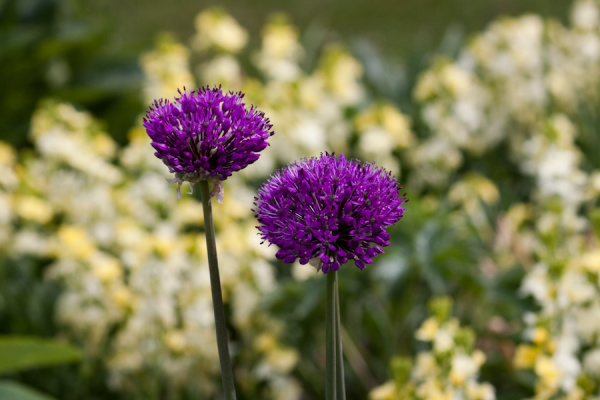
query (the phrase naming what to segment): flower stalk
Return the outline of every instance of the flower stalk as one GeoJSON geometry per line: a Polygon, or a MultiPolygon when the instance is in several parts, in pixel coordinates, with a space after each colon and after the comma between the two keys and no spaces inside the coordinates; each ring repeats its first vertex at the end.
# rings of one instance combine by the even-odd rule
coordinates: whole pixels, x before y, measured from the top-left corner
{"type": "MultiPolygon", "coordinates": [[[[335,294],[335,330],[336,352],[336,392],[338,400],[345,400],[346,398],[345,392],[343,359],[342,340],[341,315],[340,313],[339,290],[339,283],[337,277],[334,290],[335,294]]],[[[333,273],[337,275],[337,271],[333,273]]]]}
{"type": "Polygon", "coordinates": [[[224,391],[226,400],[236,400],[236,395],[232,368],[228,346],[228,341],[221,287],[216,248],[214,228],[210,198],[209,185],[207,181],[203,180],[198,183],[201,189],[207,250],[209,267],[212,297],[218,350],[224,391]]]}
{"type": "Polygon", "coordinates": [[[336,392],[337,384],[336,366],[337,362],[336,353],[337,348],[336,331],[336,299],[337,277],[337,271],[331,271],[327,274],[326,287],[326,400],[337,400],[337,394],[336,392]]]}
{"type": "Polygon", "coordinates": [[[276,257],[286,263],[292,263],[298,260],[303,265],[309,263],[327,276],[326,293],[326,400],[345,400],[342,337],[337,271],[350,260],[360,269],[365,269],[377,255],[384,253],[382,247],[389,246],[390,235],[384,230],[401,219],[405,210],[406,196],[398,191],[402,188],[391,174],[373,164],[348,159],[342,154],[337,157],[333,154],[326,153],[317,158],[305,159],[290,165],[275,173],[259,188],[253,210],[259,223],[258,228],[262,239],[279,247],[276,257]]]}

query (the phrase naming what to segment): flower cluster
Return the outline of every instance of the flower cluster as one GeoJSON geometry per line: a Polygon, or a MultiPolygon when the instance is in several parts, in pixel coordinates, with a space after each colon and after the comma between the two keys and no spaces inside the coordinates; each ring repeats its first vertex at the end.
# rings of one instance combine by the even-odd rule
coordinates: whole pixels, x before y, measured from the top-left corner
{"type": "MultiPolygon", "coordinates": [[[[164,392],[174,396],[195,384],[202,397],[211,397],[220,383],[207,259],[203,233],[202,206],[190,197],[177,202],[166,179],[167,171],[149,149],[149,139],[141,127],[132,130],[128,144],[122,149],[101,129],[101,125],[88,114],[64,103],[44,102],[33,116],[31,137],[35,147],[27,152],[15,152],[8,145],[0,144],[0,204],[8,205],[0,213],[0,221],[6,224],[8,236],[0,234],[1,255],[18,265],[17,259],[43,260],[48,267],[44,278],[61,287],[56,306],[56,319],[61,333],[80,345],[94,365],[101,365],[107,372],[103,378],[107,386],[126,397],[158,398],[164,392]]],[[[231,186],[228,208],[219,209],[215,227],[221,262],[229,267],[222,271],[223,290],[231,310],[231,327],[239,332],[234,343],[240,348],[236,355],[246,361],[239,364],[239,371],[246,376],[241,392],[261,398],[286,398],[279,393],[294,397],[299,388],[289,372],[297,364],[298,352],[281,342],[283,327],[280,321],[259,310],[259,300],[274,287],[274,274],[267,260],[274,255],[259,244],[250,210],[252,198],[244,183],[231,186]]]]}
{"type": "Polygon", "coordinates": [[[411,132],[411,121],[409,117],[403,114],[392,104],[386,102],[383,102],[373,105],[362,111],[354,118],[354,123],[355,129],[359,132],[357,146],[361,157],[368,159],[377,160],[377,164],[393,172],[398,172],[398,158],[395,152],[412,146],[415,140],[411,132]]]}
{"type": "Polygon", "coordinates": [[[520,203],[511,205],[499,220],[490,259],[483,264],[490,275],[519,264],[526,270],[520,292],[535,299],[540,308],[525,315],[524,343],[518,347],[514,362],[519,369],[531,369],[536,374],[535,399],[563,398],[581,399],[599,395],[600,387],[592,383],[598,375],[598,355],[600,327],[591,316],[598,311],[596,298],[600,295],[598,280],[598,233],[593,224],[600,187],[600,173],[585,161],[586,146],[580,145],[596,133],[586,132],[590,110],[598,107],[598,84],[600,77],[597,66],[600,55],[600,4],[594,0],[574,1],[571,27],[533,15],[500,19],[470,41],[456,61],[440,60],[420,77],[415,94],[423,119],[434,135],[428,140],[417,145],[412,161],[416,163],[425,161],[424,174],[418,178],[427,184],[444,185],[450,172],[462,165],[465,153],[477,157],[488,154],[501,143],[507,145],[509,157],[504,160],[533,182],[520,203]]]}
{"type": "Polygon", "coordinates": [[[454,61],[443,58],[436,61],[432,67],[422,73],[413,95],[419,107],[422,119],[433,135],[414,149],[412,161],[424,171],[415,181],[428,185],[440,186],[446,182],[449,174],[461,166],[464,158],[462,152],[480,156],[491,150],[503,141],[507,141],[512,151],[511,158],[525,161],[529,155],[521,153],[527,146],[523,143],[531,139],[532,133],[543,131],[545,122],[553,115],[581,119],[579,113],[592,103],[597,104],[598,96],[594,89],[600,81],[597,64],[600,59],[600,38],[596,0],[575,1],[571,28],[565,27],[552,20],[546,20],[536,15],[500,19],[492,23],[489,28],[473,37],[454,61]]]}
{"type": "MultiPolygon", "coordinates": [[[[280,340],[290,326],[283,313],[263,311],[261,298],[274,290],[275,275],[268,260],[275,257],[274,247],[260,246],[251,211],[255,180],[288,163],[326,150],[371,160],[424,191],[412,241],[405,241],[407,252],[387,259],[372,277],[379,288],[405,281],[407,268],[424,266],[422,279],[436,291],[451,290],[462,268],[444,268],[458,263],[484,283],[504,273],[523,277],[520,294],[532,297],[538,307],[524,315],[523,342],[516,347],[515,367],[532,371],[537,380],[528,395],[538,399],[589,399],[600,396],[600,346],[599,301],[600,171],[595,157],[600,49],[600,8],[597,0],[577,0],[569,26],[534,15],[499,19],[471,39],[454,60],[442,58],[421,74],[414,95],[419,115],[412,116],[425,131],[413,136],[411,122],[395,105],[377,100],[362,82],[363,65],[342,46],[302,42],[298,30],[280,17],[266,24],[259,49],[250,47],[247,32],[223,11],[208,10],[198,15],[192,48],[163,37],[155,50],[142,57],[146,102],[175,96],[178,86],[197,87],[196,82],[221,82],[226,89],[243,90],[246,100],[266,112],[279,133],[268,140],[273,149],[233,177],[221,176],[242,165],[228,157],[218,112],[210,111],[215,147],[199,149],[184,127],[200,126],[200,114],[186,114],[184,103],[196,102],[200,95],[224,99],[218,111],[224,114],[225,95],[209,89],[183,94],[173,103],[157,103],[146,122],[157,137],[157,152],[180,178],[189,173],[192,181],[214,167],[212,177],[232,189],[228,207],[214,209],[225,298],[231,310],[239,387],[246,397],[296,400],[302,396],[298,378],[311,385],[306,360],[280,340]],[[433,258],[427,249],[441,246],[433,235],[452,224],[468,245],[433,258]],[[224,158],[214,157],[221,143],[224,158]],[[302,60],[315,60],[312,70],[302,60]]],[[[107,371],[106,382],[123,396],[152,398],[155,393],[139,392],[150,380],[174,398],[177,391],[198,385],[200,396],[212,397],[217,376],[210,299],[199,205],[190,197],[175,206],[164,167],[148,150],[148,138],[140,127],[132,131],[129,143],[121,150],[91,117],[65,104],[44,103],[33,117],[31,138],[35,148],[21,152],[0,144],[0,234],[1,257],[35,260],[48,267],[45,278],[61,285],[56,317],[63,331],[82,344],[87,354],[107,371]]],[[[315,261],[324,272],[352,259],[363,268],[387,242],[384,225],[395,217],[369,211],[365,201],[379,202],[372,189],[343,204],[348,188],[372,175],[371,187],[392,177],[368,164],[356,164],[340,157],[324,156],[334,173],[317,166],[319,159],[305,160],[273,175],[254,204],[264,211],[263,237],[279,247],[283,261],[315,261]],[[373,217],[381,230],[365,232],[352,242],[343,236],[373,217]],[[363,173],[358,182],[336,169],[363,173]],[[348,186],[334,188],[333,178],[348,186]]],[[[395,379],[372,393],[372,398],[438,398],[493,399],[493,388],[476,380],[483,354],[473,348],[473,334],[453,319],[436,313],[419,328],[417,338],[431,344],[431,350],[417,353],[416,360],[397,360],[395,379]]],[[[486,336],[491,343],[500,335],[504,358],[521,320],[507,321],[511,333],[486,336]]],[[[366,334],[355,326],[347,335],[358,343],[348,367],[355,368],[366,334]]],[[[395,195],[397,218],[405,200],[392,183],[379,187],[395,195]]],[[[474,317],[478,331],[486,332],[488,322],[474,317]]],[[[315,273],[294,263],[296,275],[315,273]]],[[[295,283],[304,288],[313,283],[309,280],[295,283]]]]}
{"type": "Polygon", "coordinates": [[[178,183],[178,199],[180,185],[186,181],[193,184],[201,180],[210,180],[216,187],[212,190],[220,202],[223,197],[220,182],[257,160],[260,152],[268,146],[267,139],[274,133],[270,131],[272,126],[262,113],[253,108],[247,109],[242,101],[244,96],[241,92],[224,94],[220,88],[205,87],[188,93],[185,91],[172,103],[167,100],[157,100],[147,113],[143,124],[152,141],[152,145],[156,150],[155,156],[162,160],[176,176],[171,180],[178,183]]]}
{"type": "MultiPolygon", "coordinates": [[[[305,157],[310,157],[325,151],[348,154],[373,161],[394,173],[399,173],[399,165],[394,153],[410,144],[413,136],[409,119],[392,104],[376,104],[366,97],[368,90],[363,81],[363,66],[345,47],[332,43],[314,43],[309,47],[324,48],[317,54],[311,54],[309,49],[304,48],[297,28],[290,24],[286,18],[279,15],[272,18],[262,29],[262,42],[259,49],[238,47],[233,51],[223,52],[222,45],[211,39],[202,41],[212,45],[199,48],[197,56],[203,61],[195,69],[198,82],[221,82],[225,88],[241,88],[250,103],[259,105],[277,129],[277,134],[270,139],[271,151],[262,154],[260,162],[243,171],[242,175],[267,176],[276,168],[305,157]],[[302,63],[308,57],[315,57],[315,68],[308,71],[302,63]],[[252,62],[253,74],[245,73],[244,66],[248,59],[252,62]],[[356,146],[350,146],[350,142],[361,142],[356,146]]],[[[222,10],[209,9],[199,14],[198,21],[210,20],[229,25],[229,16],[224,16],[222,10]]],[[[199,25],[196,38],[206,35],[199,25]]]]}
{"type": "Polygon", "coordinates": [[[400,220],[405,210],[402,205],[407,201],[405,196],[399,194],[400,186],[390,173],[371,164],[346,159],[343,154],[338,157],[323,153],[319,158],[306,159],[277,172],[259,189],[255,204],[256,219],[261,224],[258,228],[263,239],[279,247],[276,257],[289,264],[299,259],[301,264],[311,263],[324,273],[338,270],[341,265],[352,259],[360,270],[372,263],[372,258],[384,252],[380,246],[389,246],[389,235],[384,229],[400,220]]]}
{"type": "MultiPolygon", "coordinates": [[[[0,222],[4,228],[0,234],[0,250],[5,251],[12,235],[12,219],[15,217],[12,205],[13,199],[11,195],[18,183],[18,178],[15,169],[17,161],[17,155],[15,150],[10,146],[4,142],[0,142],[0,211],[0,222]]],[[[40,202],[37,199],[29,197],[25,202],[27,204],[19,203],[22,205],[18,208],[22,213],[29,214],[33,214],[37,219],[45,220],[49,217],[47,209],[39,206],[40,202]]]]}
{"type": "Polygon", "coordinates": [[[176,42],[174,38],[168,34],[162,34],[156,42],[155,49],[142,55],[140,62],[144,75],[144,96],[149,102],[159,98],[171,98],[177,94],[177,90],[182,87],[195,87],[194,78],[189,68],[190,50],[185,46],[176,42]]]}
{"type": "MultiPolygon", "coordinates": [[[[8,256],[50,260],[48,279],[61,285],[56,318],[62,331],[81,344],[91,359],[107,370],[106,384],[126,396],[139,396],[143,386],[172,393],[197,384],[202,396],[211,397],[218,365],[215,350],[208,276],[203,249],[201,207],[191,199],[182,199],[178,205],[170,194],[166,169],[148,150],[148,136],[139,128],[132,129],[127,146],[119,148],[88,113],[78,111],[67,104],[44,103],[33,116],[31,137],[35,147],[29,157],[13,154],[10,146],[0,146],[0,186],[1,221],[8,226],[0,235],[0,244],[8,256]]],[[[154,50],[142,56],[145,101],[175,96],[177,86],[196,87],[195,82],[223,82],[225,87],[240,89],[278,124],[278,134],[268,140],[275,150],[262,155],[261,163],[251,164],[253,177],[272,171],[274,166],[323,150],[347,150],[355,126],[345,116],[359,113],[365,90],[360,80],[363,67],[341,46],[326,47],[313,72],[306,73],[299,65],[303,51],[296,29],[284,20],[273,21],[263,32],[263,46],[251,59],[264,82],[252,79],[242,72],[242,59],[235,54],[245,45],[245,32],[224,13],[211,10],[199,14],[193,50],[163,35],[154,50]],[[192,69],[189,62],[195,48],[206,58],[192,69]],[[208,35],[213,30],[232,33],[232,37],[208,35]]],[[[292,400],[300,398],[300,388],[290,372],[298,362],[298,352],[280,341],[285,332],[282,322],[259,309],[260,299],[274,288],[274,274],[267,260],[274,257],[272,249],[259,245],[250,208],[255,191],[247,179],[248,167],[222,183],[232,189],[227,208],[216,208],[215,224],[220,262],[230,267],[221,270],[224,296],[232,311],[231,324],[235,330],[240,390],[250,396],[292,400]]],[[[162,156],[177,175],[194,165],[196,154],[189,150],[182,136],[168,136],[163,128],[186,135],[183,126],[199,126],[199,121],[183,111],[183,103],[205,98],[222,100],[219,110],[205,113],[216,137],[226,101],[240,108],[239,95],[221,93],[205,88],[197,92],[181,94],[176,102],[158,104],[146,118],[162,156]]],[[[367,109],[356,124],[356,135],[376,130],[379,138],[390,130],[410,139],[409,120],[390,104],[367,109]]],[[[227,159],[227,142],[216,138],[225,153],[225,160],[218,158],[213,166],[230,172],[238,162],[227,159]]],[[[391,169],[398,167],[390,152],[398,148],[394,142],[385,155],[391,169]]],[[[260,120],[258,112],[244,109],[253,116],[245,123],[260,120]]],[[[379,161],[384,157],[371,152],[369,158],[379,161]]],[[[266,135],[268,121],[264,121],[262,135],[266,135]]]]}
{"type": "Polygon", "coordinates": [[[494,388],[488,383],[481,383],[477,381],[479,370],[485,360],[485,356],[481,350],[474,349],[474,333],[470,328],[460,327],[458,320],[450,317],[451,301],[447,298],[438,298],[431,301],[430,307],[433,315],[424,321],[415,335],[418,340],[431,343],[432,347],[430,351],[419,352],[413,365],[410,359],[396,358],[392,361],[392,367],[395,379],[373,389],[369,396],[369,400],[399,400],[408,398],[417,400],[440,399],[469,400],[492,400],[496,399],[494,388]]]}

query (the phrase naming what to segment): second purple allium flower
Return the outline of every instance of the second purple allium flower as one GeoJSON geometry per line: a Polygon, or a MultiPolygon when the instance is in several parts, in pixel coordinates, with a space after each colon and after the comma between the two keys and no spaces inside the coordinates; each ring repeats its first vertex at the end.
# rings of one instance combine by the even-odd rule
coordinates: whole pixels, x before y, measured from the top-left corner
{"type": "Polygon", "coordinates": [[[254,107],[246,108],[242,100],[244,96],[241,92],[224,94],[219,86],[211,89],[207,86],[188,93],[179,91],[180,96],[173,103],[162,99],[155,101],[148,111],[143,123],[156,151],[155,156],[162,160],[175,175],[169,182],[178,182],[177,194],[179,199],[181,184],[186,181],[191,185],[202,180],[207,180],[213,184],[211,196],[215,195],[220,202],[223,197],[221,181],[257,160],[260,152],[268,146],[267,139],[274,133],[270,130],[272,126],[262,112],[257,111],[254,107]]]}
{"type": "Polygon", "coordinates": [[[340,265],[352,259],[358,268],[363,269],[376,256],[383,253],[381,246],[388,246],[390,236],[384,229],[400,220],[405,210],[403,204],[407,202],[405,195],[398,192],[402,188],[390,173],[371,164],[346,159],[343,154],[339,157],[325,153],[318,158],[306,159],[278,171],[260,188],[254,203],[256,217],[261,224],[258,228],[263,239],[279,247],[276,257],[290,264],[298,258],[301,264],[310,262],[324,273],[339,269],[340,265]]]}

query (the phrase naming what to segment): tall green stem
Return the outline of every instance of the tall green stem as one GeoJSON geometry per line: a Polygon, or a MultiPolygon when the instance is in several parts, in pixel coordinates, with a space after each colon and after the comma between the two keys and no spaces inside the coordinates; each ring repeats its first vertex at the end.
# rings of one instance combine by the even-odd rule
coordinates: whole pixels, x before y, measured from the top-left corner
{"type": "Polygon", "coordinates": [[[335,301],[336,297],[335,293],[337,285],[337,271],[330,270],[326,275],[327,276],[326,291],[326,400],[336,400],[336,324],[335,301]]]}
{"type": "Polygon", "coordinates": [[[224,391],[226,400],[236,400],[236,396],[232,368],[229,354],[227,333],[218,266],[212,210],[209,194],[209,185],[207,181],[198,182],[201,189],[207,249],[213,306],[214,311],[217,342],[224,391]]]}
{"type": "Polygon", "coordinates": [[[342,337],[339,295],[339,284],[338,279],[336,279],[335,286],[335,320],[336,325],[335,330],[336,352],[336,382],[337,400],[346,400],[344,378],[343,353],[342,346],[342,337]]]}

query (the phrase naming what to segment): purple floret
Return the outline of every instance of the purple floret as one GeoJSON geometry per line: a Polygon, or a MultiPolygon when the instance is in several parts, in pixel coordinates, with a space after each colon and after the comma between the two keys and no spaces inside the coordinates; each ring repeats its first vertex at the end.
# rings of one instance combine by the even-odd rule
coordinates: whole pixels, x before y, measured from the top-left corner
{"type": "Polygon", "coordinates": [[[180,96],[172,102],[162,99],[154,102],[144,119],[143,125],[152,141],[156,156],[164,162],[175,176],[171,181],[181,183],[187,180],[191,185],[201,180],[207,180],[219,184],[234,172],[242,169],[256,161],[259,157],[258,153],[268,146],[267,140],[272,134],[270,120],[253,107],[246,108],[242,100],[244,96],[241,92],[224,94],[219,86],[211,89],[207,86],[188,93],[179,91],[180,96]]]}
{"type": "Polygon", "coordinates": [[[345,158],[342,153],[338,159],[334,154],[325,154],[318,158],[305,159],[274,173],[260,188],[254,202],[256,218],[261,225],[257,227],[263,240],[280,247],[275,257],[291,264],[298,258],[302,265],[310,262],[324,273],[338,268],[351,259],[360,270],[372,263],[372,259],[383,252],[382,247],[389,245],[390,235],[384,230],[401,219],[405,210],[403,204],[408,201],[405,195],[398,192],[402,188],[390,173],[371,164],[345,158]]]}

